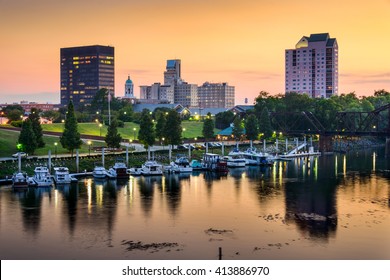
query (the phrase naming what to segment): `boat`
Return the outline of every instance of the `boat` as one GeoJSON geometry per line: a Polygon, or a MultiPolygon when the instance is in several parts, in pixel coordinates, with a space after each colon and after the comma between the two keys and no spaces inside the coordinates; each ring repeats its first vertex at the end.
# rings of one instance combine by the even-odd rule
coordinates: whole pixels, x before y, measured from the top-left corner
{"type": "Polygon", "coordinates": [[[146,161],[142,166],[140,170],[141,175],[148,176],[158,175],[162,175],[163,174],[163,170],[162,165],[157,163],[156,161],[150,160],[148,161],[146,161]]]}
{"type": "Polygon", "coordinates": [[[66,167],[54,167],[54,181],[56,185],[67,184],[73,183],[71,182],[77,179],[73,179],[69,173],[69,169],[66,167]]]}
{"type": "Polygon", "coordinates": [[[226,159],[227,165],[228,167],[235,168],[245,167],[246,165],[246,161],[244,157],[242,155],[238,154],[236,155],[229,155],[224,157],[225,161],[226,159]]]}
{"type": "Polygon", "coordinates": [[[95,163],[95,165],[94,169],[92,173],[93,177],[97,179],[103,179],[107,177],[107,171],[102,165],[95,163]]]}
{"type": "Polygon", "coordinates": [[[204,169],[202,163],[200,161],[193,159],[190,163],[191,168],[192,166],[193,171],[199,171],[204,169]]]}
{"type": "Polygon", "coordinates": [[[45,166],[37,166],[34,170],[34,175],[32,178],[32,180],[36,187],[49,187],[53,186],[53,178],[50,174],[49,169],[45,166]]]}
{"type": "Polygon", "coordinates": [[[109,168],[108,173],[108,177],[120,179],[127,178],[129,177],[129,173],[126,171],[128,170],[126,165],[123,159],[119,158],[118,159],[117,158],[113,167],[109,168]]]}
{"type": "Polygon", "coordinates": [[[244,158],[245,158],[247,166],[248,165],[253,165],[268,166],[272,166],[274,162],[274,159],[273,161],[272,156],[266,153],[257,152],[256,149],[252,148],[248,148],[246,151],[242,152],[241,153],[244,158]]]}
{"type": "Polygon", "coordinates": [[[141,172],[141,168],[133,167],[134,168],[127,169],[127,173],[131,176],[138,176],[142,175],[141,172]]]}
{"type": "Polygon", "coordinates": [[[26,173],[24,172],[17,172],[13,174],[12,179],[12,184],[13,188],[27,188],[29,184],[29,179],[26,173]]]}
{"type": "Polygon", "coordinates": [[[220,155],[211,153],[205,153],[203,157],[203,158],[202,162],[205,169],[206,170],[215,172],[220,173],[228,173],[229,170],[228,169],[226,160],[221,157],[220,155]]]}
{"type": "Polygon", "coordinates": [[[188,173],[193,171],[193,169],[190,165],[190,163],[187,157],[183,156],[177,156],[176,160],[170,164],[171,168],[166,169],[172,173],[188,173]]]}
{"type": "Polygon", "coordinates": [[[18,188],[25,188],[29,186],[29,183],[30,179],[27,175],[26,173],[21,171],[21,153],[17,153],[18,157],[18,171],[13,174],[12,179],[12,184],[13,188],[17,189],[18,188]]]}

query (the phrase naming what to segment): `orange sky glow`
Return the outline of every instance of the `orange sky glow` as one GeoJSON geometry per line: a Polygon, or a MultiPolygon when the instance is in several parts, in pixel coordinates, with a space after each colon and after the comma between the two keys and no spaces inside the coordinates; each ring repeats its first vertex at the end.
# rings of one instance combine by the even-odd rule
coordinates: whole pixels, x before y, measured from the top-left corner
{"type": "Polygon", "coordinates": [[[250,104],[262,89],[276,95],[284,92],[284,50],[293,48],[302,36],[314,33],[328,33],[339,42],[339,85],[340,93],[356,92],[358,96],[372,95],[375,90],[382,89],[390,90],[390,22],[388,18],[390,10],[390,0],[353,1],[283,0],[141,0],[69,0],[65,1],[49,0],[0,0],[1,59],[0,66],[0,103],[18,102],[22,100],[59,103],[60,73],[60,48],[97,44],[115,46],[115,96],[124,96],[124,84],[129,73],[135,85],[135,95],[139,96],[139,86],[162,82],[166,59],[182,59],[182,78],[190,83],[217,82],[226,82],[236,87],[236,104],[243,104],[246,97],[250,104]]]}

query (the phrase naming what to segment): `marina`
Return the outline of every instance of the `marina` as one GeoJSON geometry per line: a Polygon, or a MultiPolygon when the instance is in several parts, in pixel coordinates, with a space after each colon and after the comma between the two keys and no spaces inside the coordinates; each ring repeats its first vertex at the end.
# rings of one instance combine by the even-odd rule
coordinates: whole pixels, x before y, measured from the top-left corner
{"type": "Polygon", "coordinates": [[[90,173],[81,173],[77,184],[57,185],[51,188],[31,187],[16,191],[11,184],[0,187],[0,222],[5,227],[0,227],[0,257],[4,259],[217,259],[219,246],[223,249],[223,259],[388,259],[390,251],[388,237],[390,225],[389,180],[389,162],[381,155],[384,151],[364,151],[357,153],[304,158],[295,158],[290,161],[276,161],[272,167],[262,166],[247,166],[243,168],[231,168],[227,174],[203,171],[153,176],[131,176],[127,179],[93,179],[90,173]]]}

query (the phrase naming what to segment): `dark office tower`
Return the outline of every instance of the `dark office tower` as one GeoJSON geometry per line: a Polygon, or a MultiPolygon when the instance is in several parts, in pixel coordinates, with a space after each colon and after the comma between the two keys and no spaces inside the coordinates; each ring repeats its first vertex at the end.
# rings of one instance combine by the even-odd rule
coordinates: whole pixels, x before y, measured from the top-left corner
{"type": "Polygon", "coordinates": [[[85,46],[79,47],[61,48],[60,54],[61,56],[61,105],[67,105],[71,99],[76,107],[78,107],[84,104],[87,105],[91,103],[98,89],[107,88],[112,96],[114,93],[114,47],[95,45],[93,46],[85,46]]]}

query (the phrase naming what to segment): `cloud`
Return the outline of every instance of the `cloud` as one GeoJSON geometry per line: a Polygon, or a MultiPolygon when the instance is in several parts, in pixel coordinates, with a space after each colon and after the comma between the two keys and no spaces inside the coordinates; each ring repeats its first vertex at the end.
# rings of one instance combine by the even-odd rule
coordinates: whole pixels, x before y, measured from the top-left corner
{"type": "Polygon", "coordinates": [[[352,82],[358,84],[390,84],[390,72],[383,72],[385,73],[366,74],[368,75],[350,73],[346,73],[340,74],[340,78],[344,78],[350,82],[352,82]]]}

